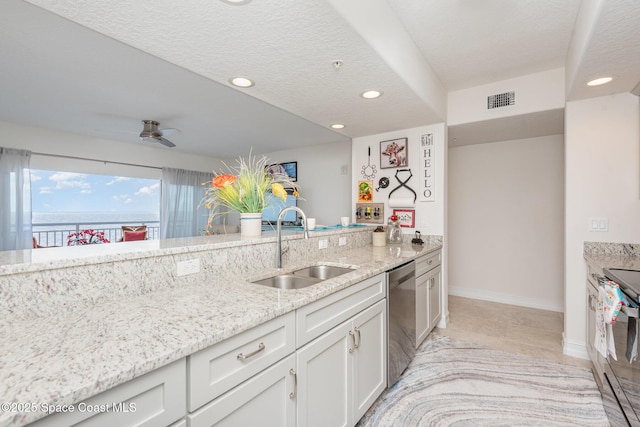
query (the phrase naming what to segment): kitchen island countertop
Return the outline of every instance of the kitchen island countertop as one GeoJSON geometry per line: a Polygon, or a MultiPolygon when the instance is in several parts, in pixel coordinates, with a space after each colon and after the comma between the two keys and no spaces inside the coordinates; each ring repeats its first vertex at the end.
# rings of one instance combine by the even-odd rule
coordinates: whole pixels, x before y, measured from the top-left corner
{"type": "MultiPolygon", "coordinates": [[[[232,265],[226,272],[191,283],[162,288],[146,294],[106,301],[53,318],[43,317],[0,324],[0,394],[3,402],[30,404],[66,405],[76,403],[240,333],[410,260],[441,248],[441,243],[428,241],[422,248],[411,245],[376,247],[370,245],[357,248],[327,250],[319,260],[287,264],[285,271],[321,262],[355,268],[352,272],[300,290],[282,290],[249,283],[276,273],[275,269],[267,269],[251,275],[234,273],[232,265]]],[[[0,415],[0,426],[20,426],[46,415],[39,411],[13,413],[2,411],[0,415]]]]}

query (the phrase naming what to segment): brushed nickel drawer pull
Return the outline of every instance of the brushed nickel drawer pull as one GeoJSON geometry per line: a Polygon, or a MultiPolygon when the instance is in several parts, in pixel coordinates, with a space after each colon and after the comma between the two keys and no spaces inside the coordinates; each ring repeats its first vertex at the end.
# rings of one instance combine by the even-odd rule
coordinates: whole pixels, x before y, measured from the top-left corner
{"type": "Polygon", "coordinates": [[[237,360],[245,360],[251,357],[264,350],[266,348],[265,347],[264,343],[261,342],[258,347],[258,349],[252,352],[245,355],[243,353],[239,353],[237,356],[237,360]]]}
{"type": "Polygon", "coordinates": [[[294,391],[289,394],[289,398],[293,400],[296,396],[297,390],[297,374],[296,372],[292,367],[289,372],[290,374],[294,376],[294,391]]]}
{"type": "Polygon", "coordinates": [[[349,334],[351,337],[353,343],[353,347],[350,347],[348,351],[350,352],[348,353],[353,353],[354,349],[354,347],[357,348],[356,345],[355,335],[353,331],[351,331],[350,329],[349,334]]]}
{"type": "Polygon", "coordinates": [[[360,347],[361,341],[361,335],[360,331],[358,327],[355,327],[355,331],[357,334],[357,344],[355,343],[356,341],[354,336],[354,345],[355,349],[358,349],[360,347]]]}

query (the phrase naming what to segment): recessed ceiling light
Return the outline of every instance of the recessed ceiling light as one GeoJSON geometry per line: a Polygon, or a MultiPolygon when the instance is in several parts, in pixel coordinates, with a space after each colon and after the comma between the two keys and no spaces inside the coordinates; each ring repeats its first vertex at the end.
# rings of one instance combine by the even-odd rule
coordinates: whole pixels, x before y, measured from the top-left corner
{"type": "Polygon", "coordinates": [[[588,82],[587,83],[588,86],[596,86],[608,83],[612,81],[614,79],[611,77],[601,77],[592,80],[588,82]]]}
{"type": "Polygon", "coordinates": [[[334,129],[342,129],[346,127],[344,126],[346,125],[337,123],[335,124],[331,124],[330,127],[334,129]]]}
{"type": "Polygon", "coordinates": [[[247,78],[243,77],[234,77],[236,78],[231,78],[229,81],[232,85],[243,88],[253,87],[255,83],[251,80],[247,78]]]}
{"type": "Polygon", "coordinates": [[[368,99],[374,99],[379,97],[382,96],[382,92],[380,91],[374,90],[371,90],[361,93],[361,97],[368,99]]]}
{"type": "Polygon", "coordinates": [[[252,0],[220,0],[223,2],[232,5],[243,5],[247,4],[252,0]]]}

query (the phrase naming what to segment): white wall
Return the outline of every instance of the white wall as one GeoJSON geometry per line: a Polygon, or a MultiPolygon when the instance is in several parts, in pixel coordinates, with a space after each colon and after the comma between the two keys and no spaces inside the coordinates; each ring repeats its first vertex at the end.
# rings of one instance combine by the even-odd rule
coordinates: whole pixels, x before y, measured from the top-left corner
{"type": "MultiPolygon", "coordinates": [[[[389,187],[374,193],[374,203],[385,203],[384,209],[385,225],[393,209],[388,206],[388,194],[400,184],[395,177],[396,168],[386,169],[380,169],[380,142],[404,137],[408,137],[408,165],[412,172],[413,176],[407,184],[419,194],[420,157],[419,156],[421,135],[430,133],[434,134],[435,142],[435,202],[416,202],[415,211],[415,228],[406,228],[402,230],[406,234],[413,234],[415,230],[419,230],[422,234],[443,235],[445,228],[445,205],[447,148],[446,143],[446,129],[444,123],[433,125],[367,136],[353,139],[351,194],[351,204],[349,214],[355,222],[355,206],[358,194],[357,189],[358,181],[363,179],[361,172],[363,166],[368,165],[368,147],[371,147],[371,165],[376,165],[377,173],[374,179],[374,187],[378,188],[378,180],[385,175],[390,179],[389,187]]],[[[405,188],[393,194],[399,194],[414,197],[405,188]]],[[[406,179],[406,175],[402,174],[399,178],[406,179]]]]}
{"type": "MultiPolygon", "coordinates": [[[[447,171],[448,153],[446,127],[444,123],[426,126],[355,138],[352,142],[352,162],[350,215],[355,222],[355,207],[358,195],[357,186],[359,180],[363,179],[361,173],[362,167],[368,164],[368,148],[371,147],[371,165],[376,165],[377,171],[374,180],[374,187],[378,188],[378,180],[385,175],[390,179],[389,187],[374,193],[373,203],[384,203],[384,225],[393,211],[388,204],[388,195],[398,184],[395,175],[396,168],[386,169],[380,169],[380,142],[398,138],[408,138],[408,166],[412,172],[413,176],[407,184],[418,193],[420,189],[419,180],[420,170],[420,155],[419,157],[421,135],[430,133],[434,134],[435,156],[434,175],[435,197],[434,202],[424,202],[416,201],[415,208],[415,228],[403,228],[403,233],[413,235],[416,229],[424,235],[436,235],[443,236],[442,262],[443,282],[443,318],[439,324],[440,328],[446,326],[448,315],[448,275],[447,194],[447,171]]],[[[397,193],[409,194],[404,188],[397,193]]],[[[402,174],[401,178],[405,179],[406,175],[402,174]]]]}
{"type": "Polygon", "coordinates": [[[586,269],[583,257],[583,241],[600,241],[626,243],[640,243],[640,110],[638,97],[627,93],[566,103],[565,156],[566,162],[565,175],[566,190],[565,265],[565,322],[564,353],[572,355],[584,355],[586,311],[585,287],[586,283],[586,269]],[[588,228],[590,217],[606,217],[609,221],[609,232],[590,232],[588,228]]]}
{"type": "Polygon", "coordinates": [[[100,160],[99,162],[36,155],[32,156],[31,165],[33,169],[61,170],[70,172],[128,176],[159,179],[161,175],[160,167],[169,167],[208,172],[221,167],[220,160],[206,156],[181,153],[172,149],[152,146],[142,142],[138,145],[63,132],[0,121],[0,146],[29,150],[35,153],[40,153],[100,160]],[[118,165],[109,162],[129,163],[149,167],[145,168],[118,165]]]}
{"type": "Polygon", "coordinates": [[[333,143],[313,146],[290,150],[267,153],[267,157],[276,163],[297,161],[298,171],[298,182],[302,198],[297,204],[308,217],[315,217],[318,224],[325,225],[338,224],[341,216],[349,215],[351,196],[351,143],[333,143]]]}
{"type": "Polygon", "coordinates": [[[550,136],[449,148],[449,293],[453,295],[557,311],[564,310],[563,262],[564,216],[564,180],[563,135],[550,136]]]}

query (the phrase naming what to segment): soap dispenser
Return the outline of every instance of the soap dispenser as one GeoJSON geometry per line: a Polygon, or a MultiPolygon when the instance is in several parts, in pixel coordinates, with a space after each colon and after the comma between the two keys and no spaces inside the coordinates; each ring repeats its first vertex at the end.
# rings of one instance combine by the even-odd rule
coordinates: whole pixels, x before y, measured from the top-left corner
{"type": "Polygon", "coordinates": [[[391,215],[388,220],[387,231],[387,242],[390,244],[401,244],[403,239],[402,236],[402,231],[400,227],[400,221],[396,215],[391,215]]]}

